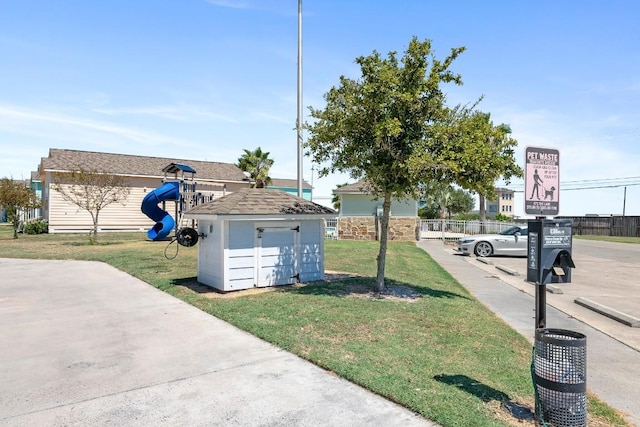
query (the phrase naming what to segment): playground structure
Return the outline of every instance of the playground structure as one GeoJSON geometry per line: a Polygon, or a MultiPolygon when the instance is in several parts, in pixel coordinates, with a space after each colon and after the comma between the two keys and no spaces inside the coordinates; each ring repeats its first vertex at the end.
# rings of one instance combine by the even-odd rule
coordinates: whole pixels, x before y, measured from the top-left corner
{"type": "Polygon", "coordinates": [[[183,224],[183,214],[186,210],[199,204],[214,200],[214,191],[196,191],[197,182],[193,179],[196,171],[188,165],[173,163],[163,168],[164,176],[162,185],[148,193],[144,198],[141,205],[141,211],[156,223],[147,233],[147,237],[154,241],[162,241],[174,230],[175,238],[180,245],[188,247],[193,246],[197,243],[199,237],[192,220],[191,226],[183,224]],[[166,209],[166,201],[173,201],[175,207],[173,217],[166,209]],[[168,174],[173,174],[173,178],[169,178],[168,174]]]}

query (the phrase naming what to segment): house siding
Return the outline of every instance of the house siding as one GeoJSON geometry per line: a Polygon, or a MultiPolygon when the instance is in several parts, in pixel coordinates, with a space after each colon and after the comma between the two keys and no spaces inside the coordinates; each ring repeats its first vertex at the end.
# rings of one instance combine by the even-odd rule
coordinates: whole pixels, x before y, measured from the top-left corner
{"type": "MultiPolygon", "coordinates": [[[[383,200],[372,200],[371,195],[365,194],[341,194],[341,200],[340,217],[370,216],[376,215],[378,207],[382,207],[383,200]]],[[[417,216],[417,201],[413,200],[392,200],[391,205],[391,216],[396,217],[413,217],[417,216]]]]}
{"type": "MultiPolygon", "coordinates": [[[[153,222],[141,212],[140,205],[145,193],[142,188],[133,187],[127,199],[121,203],[110,204],[100,211],[98,219],[98,231],[142,231],[153,226],[153,222]]],[[[50,188],[47,207],[48,213],[49,233],[64,232],[79,232],[88,231],[93,228],[93,220],[89,212],[63,199],[61,193],[50,188]]]]}
{"type": "MultiPolygon", "coordinates": [[[[142,201],[147,194],[162,185],[163,180],[159,178],[143,177],[132,177],[128,179],[130,192],[127,198],[121,203],[114,203],[104,208],[99,215],[98,231],[148,231],[155,223],[141,212],[142,201]]],[[[72,203],[65,201],[60,193],[52,188],[52,184],[48,184],[45,188],[45,196],[47,201],[43,214],[48,221],[50,233],[78,232],[89,232],[93,226],[93,221],[89,212],[80,208],[72,203]]],[[[248,186],[248,184],[240,183],[223,184],[214,182],[196,182],[196,193],[200,193],[208,197],[221,197],[226,194],[248,186]]],[[[175,202],[168,200],[165,204],[166,211],[175,218],[175,202]]],[[[189,194],[185,194],[185,199],[190,200],[189,194]]],[[[49,181],[53,180],[49,177],[49,181]]]]}

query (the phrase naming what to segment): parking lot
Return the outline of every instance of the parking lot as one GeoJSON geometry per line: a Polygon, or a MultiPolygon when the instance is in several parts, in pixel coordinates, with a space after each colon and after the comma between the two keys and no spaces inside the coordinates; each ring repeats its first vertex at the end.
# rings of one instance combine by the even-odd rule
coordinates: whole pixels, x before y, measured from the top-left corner
{"type": "MultiPolygon", "coordinates": [[[[563,293],[547,293],[548,304],[576,318],[640,351],[640,328],[628,326],[576,303],[577,298],[585,299],[636,319],[640,319],[640,266],[637,262],[640,256],[640,245],[612,243],[608,242],[573,239],[573,247],[572,254],[576,267],[572,272],[572,280],[570,284],[556,284],[552,287],[563,293]]],[[[463,257],[456,254],[451,246],[452,256],[459,256],[475,266],[531,295],[535,295],[535,287],[526,281],[527,257],[514,257],[496,256],[483,259],[487,265],[475,256],[463,257]],[[518,275],[509,274],[509,269],[518,275]]]]}

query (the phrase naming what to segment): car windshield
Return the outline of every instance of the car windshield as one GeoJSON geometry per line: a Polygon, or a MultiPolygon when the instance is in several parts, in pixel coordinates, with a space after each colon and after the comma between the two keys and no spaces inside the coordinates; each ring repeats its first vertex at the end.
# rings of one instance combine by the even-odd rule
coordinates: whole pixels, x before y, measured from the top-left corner
{"type": "Polygon", "coordinates": [[[522,234],[526,234],[527,230],[517,226],[515,226],[498,233],[501,235],[514,235],[518,232],[520,232],[522,234]]]}

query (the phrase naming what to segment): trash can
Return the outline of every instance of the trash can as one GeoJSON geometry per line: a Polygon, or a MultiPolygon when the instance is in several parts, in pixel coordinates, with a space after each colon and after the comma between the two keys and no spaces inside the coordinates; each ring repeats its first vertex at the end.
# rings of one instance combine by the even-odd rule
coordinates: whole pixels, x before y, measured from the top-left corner
{"type": "Polygon", "coordinates": [[[577,332],[560,329],[539,328],[535,333],[535,344],[532,365],[532,372],[536,401],[536,418],[544,424],[558,427],[587,427],[586,366],[586,336],[577,332]]]}

